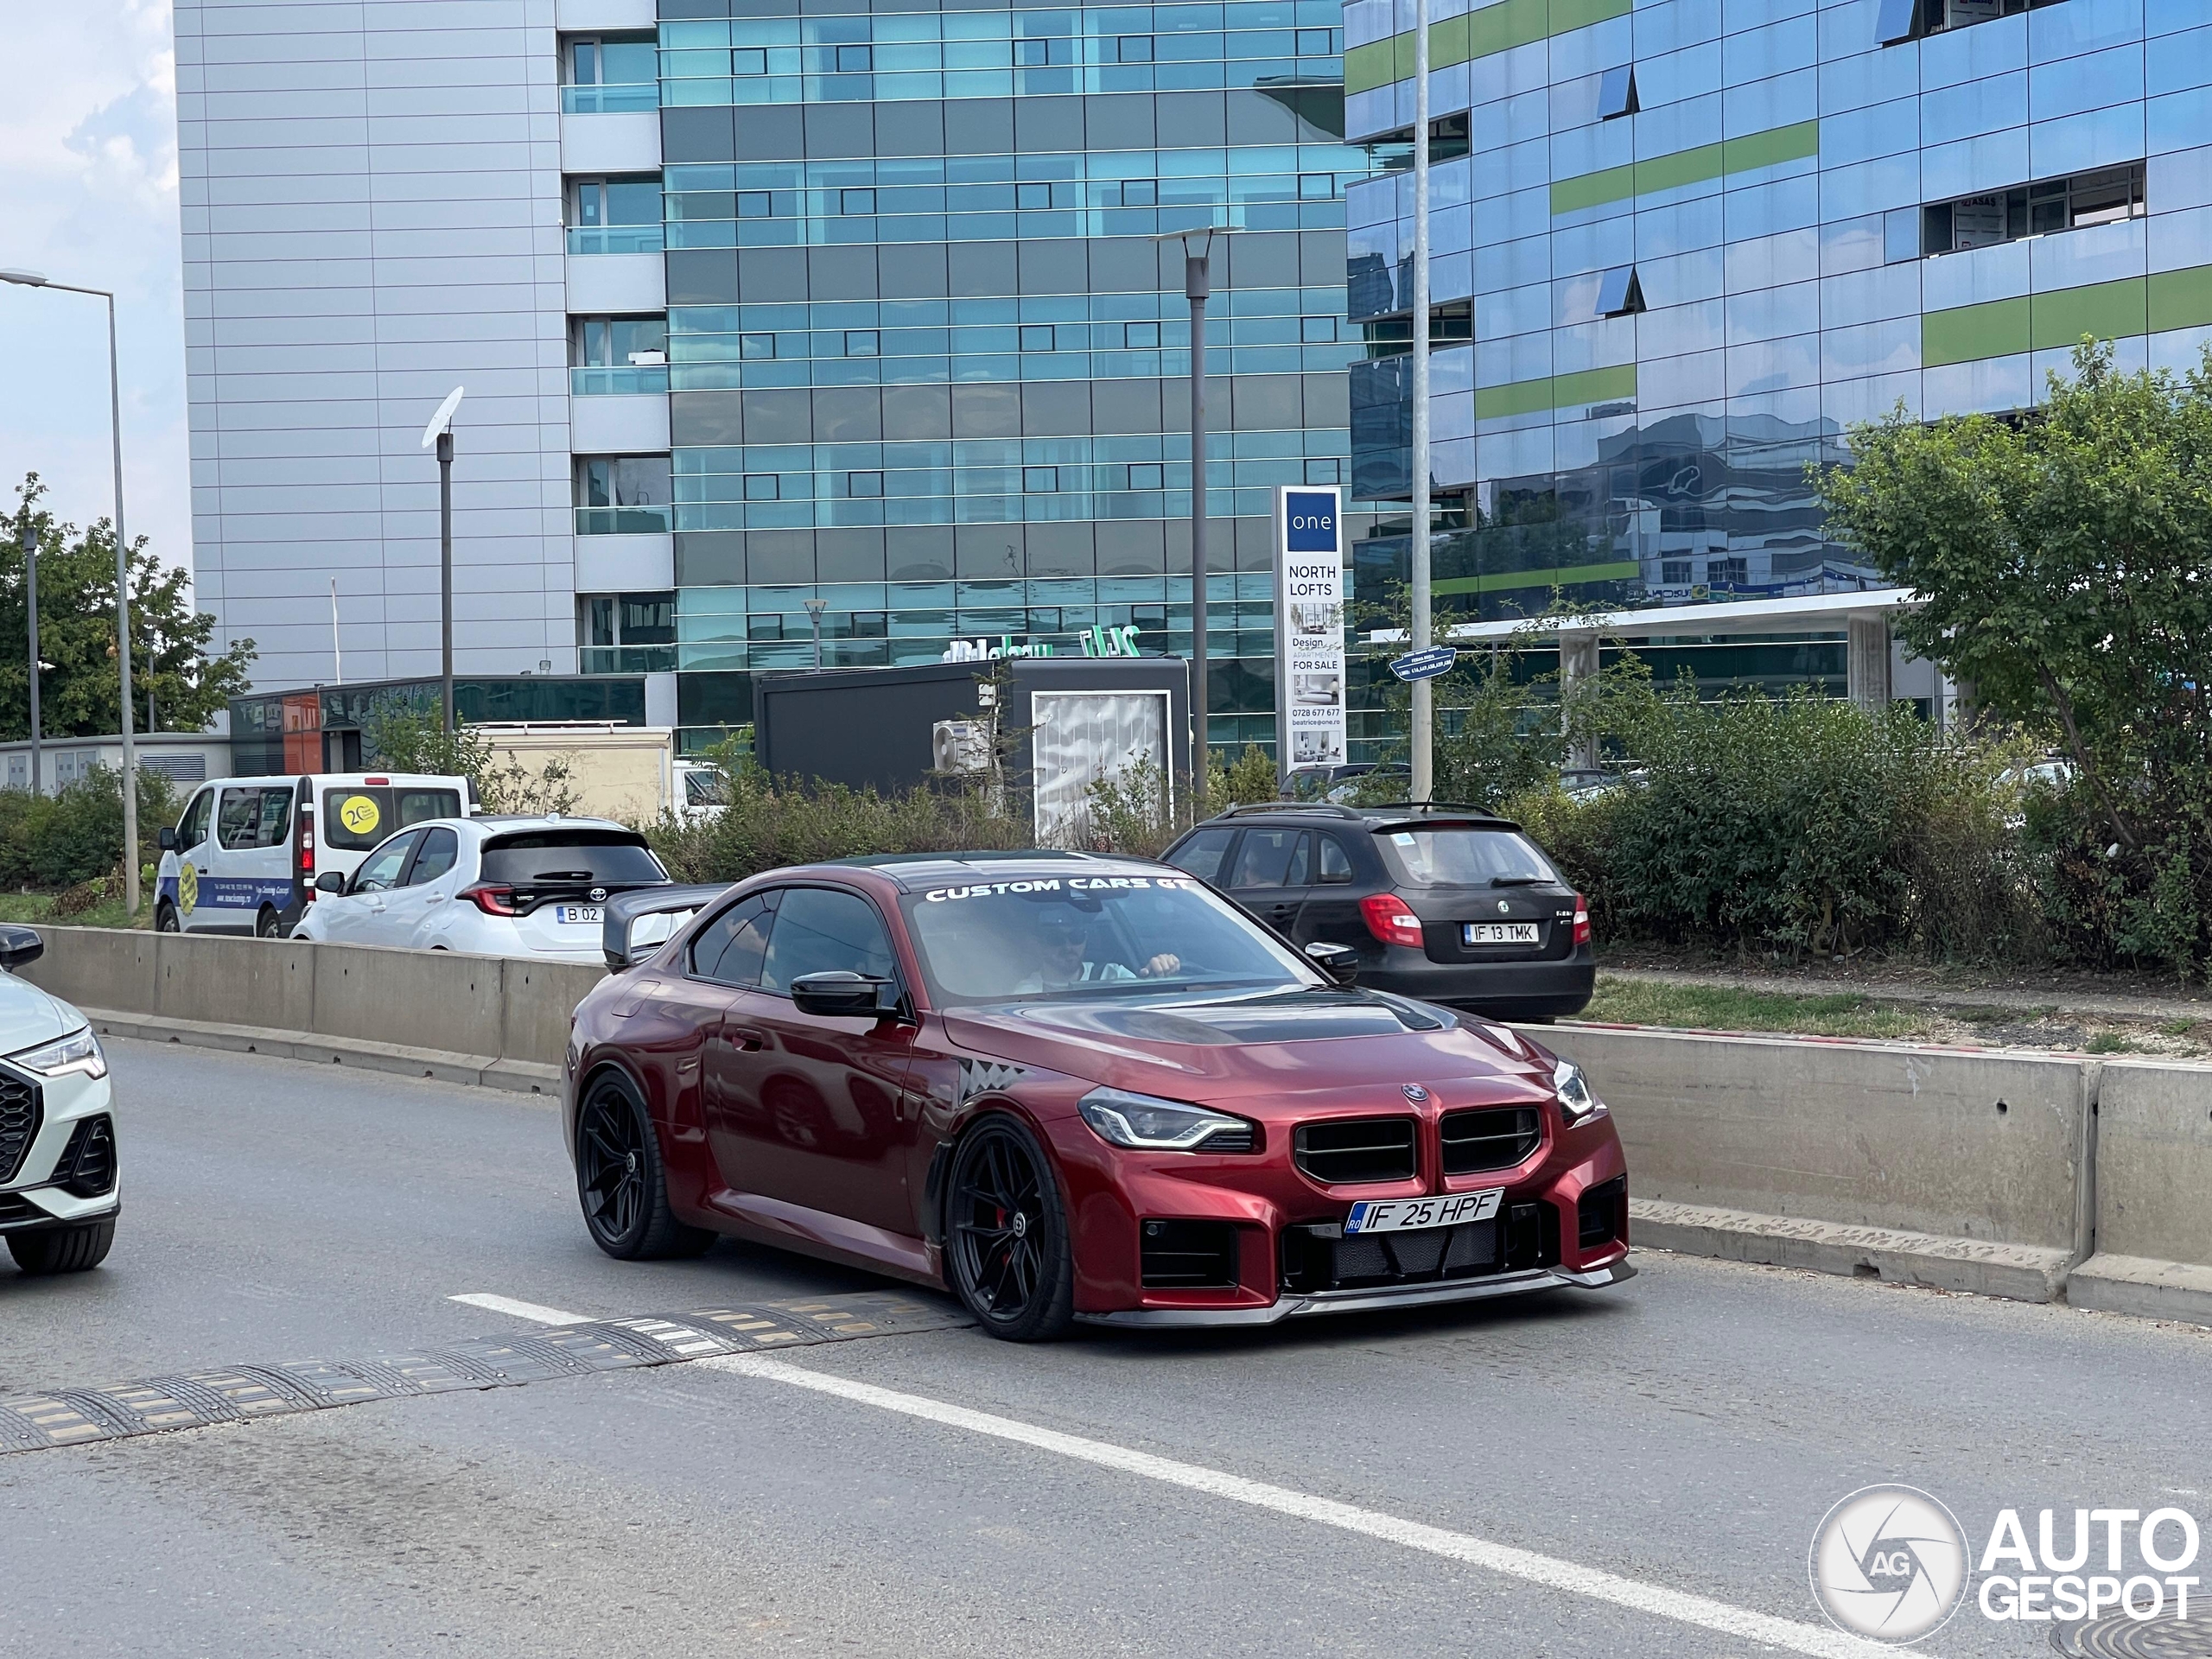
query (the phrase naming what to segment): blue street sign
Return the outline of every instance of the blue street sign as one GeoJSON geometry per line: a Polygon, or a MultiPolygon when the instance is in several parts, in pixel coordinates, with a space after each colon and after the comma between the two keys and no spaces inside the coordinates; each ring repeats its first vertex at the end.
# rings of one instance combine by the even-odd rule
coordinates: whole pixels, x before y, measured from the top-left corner
{"type": "Polygon", "coordinates": [[[1457,648],[1447,645],[1433,646],[1391,660],[1388,665],[1393,675],[1402,682],[1412,682],[1439,677],[1451,671],[1456,662],[1457,648]]]}

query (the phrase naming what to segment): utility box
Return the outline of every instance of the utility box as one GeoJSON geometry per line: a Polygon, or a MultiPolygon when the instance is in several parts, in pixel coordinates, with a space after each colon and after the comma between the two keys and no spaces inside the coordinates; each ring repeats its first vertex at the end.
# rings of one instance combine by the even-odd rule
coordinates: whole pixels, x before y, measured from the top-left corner
{"type": "Polygon", "coordinates": [[[629,725],[617,721],[579,721],[486,722],[467,728],[488,740],[496,770],[516,765],[532,773],[541,773],[547,761],[557,758],[569,763],[571,784],[580,796],[574,815],[603,817],[635,824],[646,823],[676,804],[672,734],[669,728],[629,725]]]}
{"type": "Polygon", "coordinates": [[[773,672],[760,677],[755,687],[755,756],[771,773],[896,792],[931,780],[988,774],[998,751],[1008,793],[1033,806],[1040,843],[1055,844],[1071,835],[1090,782],[1122,772],[1139,756],[1158,766],[1174,800],[1190,787],[1189,664],[1174,658],[1011,658],[896,667],[773,672]],[[992,698],[994,669],[1007,676],[1001,693],[992,698]]]}

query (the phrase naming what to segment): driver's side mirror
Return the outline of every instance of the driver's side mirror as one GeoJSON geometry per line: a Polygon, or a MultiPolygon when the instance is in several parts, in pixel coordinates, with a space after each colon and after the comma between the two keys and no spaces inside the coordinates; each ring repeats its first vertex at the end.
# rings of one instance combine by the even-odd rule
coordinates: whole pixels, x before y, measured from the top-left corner
{"type": "Polygon", "coordinates": [[[800,976],[791,983],[794,1006],[799,1013],[817,1017],[888,1017],[898,1013],[898,988],[892,980],[849,970],[826,970],[800,976]]]}
{"type": "Polygon", "coordinates": [[[11,972],[39,958],[43,953],[43,939],[34,928],[18,925],[0,925],[0,969],[11,972]]]}
{"type": "Polygon", "coordinates": [[[1349,986],[1356,982],[1359,966],[1359,958],[1357,950],[1345,945],[1325,941],[1317,941],[1305,946],[1306,956],[1337,984],[1349,986]]]}
{"type": "Polygon", "coordinates": [[[346,888],[346,877],[339,872],[326,872],[316,877],[315,888],[319,893],[334,895],[342,895],[346,888]]]}
{"type": "Polygon", "coordinates": [[[160,828],[157,834],[158,849],[164,853],[177,850],[179,844],[176,830],[174,827],[165,825],[160,828]]]}

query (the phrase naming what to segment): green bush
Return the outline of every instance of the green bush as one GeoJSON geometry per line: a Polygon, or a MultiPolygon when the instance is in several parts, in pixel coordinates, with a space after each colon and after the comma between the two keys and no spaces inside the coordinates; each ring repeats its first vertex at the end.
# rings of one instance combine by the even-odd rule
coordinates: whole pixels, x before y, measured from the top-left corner
{"type": "MultiPolygon", "coordinates": [[[[117,874],[121,868],[123,825],[121,772],[99,767],[54,796],[35,796],[24,789],[0,791],[0,884],[59,890],[117,874]]],[[[138,825],[142,854],[151,846],[159,826],[175,822],[179,803],[166,776],[142,769],[138,773],[138,825]]]]}

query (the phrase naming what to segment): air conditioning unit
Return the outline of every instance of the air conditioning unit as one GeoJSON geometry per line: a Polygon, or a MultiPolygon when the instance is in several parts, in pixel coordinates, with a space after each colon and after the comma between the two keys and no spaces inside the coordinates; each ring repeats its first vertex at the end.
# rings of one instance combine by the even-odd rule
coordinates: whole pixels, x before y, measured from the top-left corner
{"type": "Polygon", "coordinates": [[[974,773],[988,771],[990,762],[989,729],[984,722],[972,720],[948,720],[935,722],[932,727],[932,766],[938,772],[974,773]]]}

